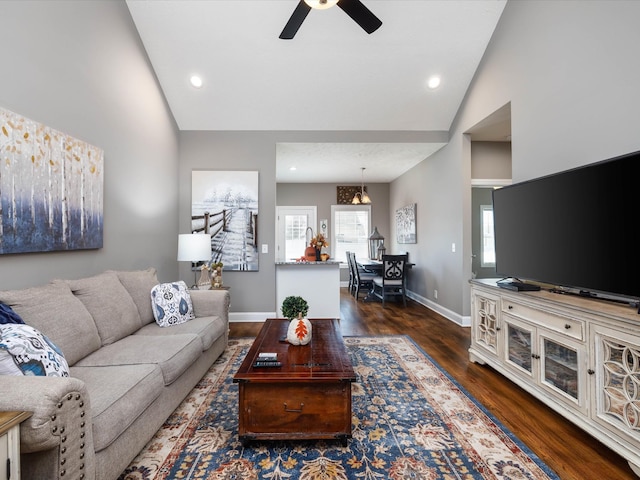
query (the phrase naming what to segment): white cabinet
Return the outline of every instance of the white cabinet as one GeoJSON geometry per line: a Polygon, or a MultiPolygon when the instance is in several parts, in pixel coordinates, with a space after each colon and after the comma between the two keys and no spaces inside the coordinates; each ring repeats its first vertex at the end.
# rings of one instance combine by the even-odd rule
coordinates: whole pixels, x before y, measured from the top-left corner
{"type": "Polygon", "coordinates": [[[498,339],[498,334],[500,329],[499,318],[500,301],[499,297],[486,292],[473,291],[472,294],[472,314],[473,318],[472,323],[472,344],[478,348],[484,350],[487,355],[495,356],[499,355],[498,348],[499,344],[498,339]]]}
{"type": "Polygon", "coordinates": [[[594,346],[594,362],[595,368],[593,372],[595,390],[597,394],[595,398],[592,413],[592,420],[616,437],[622,440],[623,446],[632,445],[637,446],[632,453],[636,455],[640,455],[637,449],[640,444],[640,329],[631,330],[620,328],[614,328],[602,325],[593,325],[591,332],[591,342],[594,346]]]}
{"type": "Polygon", "coordinates": [[[564,403],[567,407],[577,409],[587,415],[586,388],[587,384],[586,351],[586,343],[575,341],[569,336],[560,334],[530,322],[519,319],[509,314],[503,314],[504,333],[504,360],[507,366],[513,370],[515,374],[522,376],[542,390],[555,401],[564,403]]]}
{"type": "Polygon", "coordinates": [[[491,280],[471,280],[472,333],[469,352],[471,361],[489,365],[627,459],[632,469],[640,476],[640,315],[632,307],[602,301],[546,292],[514,292],[500,289],[491,280]]]}
{"type": "Polygon", "coordinates": [[[338,261],[327,261],[325,262],[276,262],[276,316],[280,316],[282,302],[288,296],[300,296],[308,302],[309,308],[307,318],[340,318],[340,265],[338,261]]]}

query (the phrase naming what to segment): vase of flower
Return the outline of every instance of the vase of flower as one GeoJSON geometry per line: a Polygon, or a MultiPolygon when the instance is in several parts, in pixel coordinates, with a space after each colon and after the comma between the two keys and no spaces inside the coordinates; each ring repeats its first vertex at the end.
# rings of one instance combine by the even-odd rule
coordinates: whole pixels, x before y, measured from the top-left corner
{"type": "Polygon", "coordinates": [[[324,247],[328,247],[329,244],[323,234],[320,233],[311,239],[310,246],[315,247],[315,261],[321,261],[322,249],[324,247]]]}

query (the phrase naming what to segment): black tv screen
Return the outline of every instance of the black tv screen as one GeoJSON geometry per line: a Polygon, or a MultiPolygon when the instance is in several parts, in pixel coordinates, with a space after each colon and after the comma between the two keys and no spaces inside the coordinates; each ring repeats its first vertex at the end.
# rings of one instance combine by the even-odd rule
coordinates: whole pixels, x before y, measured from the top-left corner
{"type": "Polygon", "coordinates": [[[638,231],[638,218],[640,211],[640,151],[627,155],[494,190],[493,198],[496,262],[496,273],[503,277],[542,282],[553,286],[581,290],[583,294],[605,294],[636,298],[640,297],[640,235],[638,231]]]}

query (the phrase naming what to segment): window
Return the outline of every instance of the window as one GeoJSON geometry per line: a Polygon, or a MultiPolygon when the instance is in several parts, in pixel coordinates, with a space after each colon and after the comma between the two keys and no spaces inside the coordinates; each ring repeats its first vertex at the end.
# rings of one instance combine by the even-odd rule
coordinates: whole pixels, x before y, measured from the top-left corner
{"type": "Polygon", "coordinates": [[[371,210],[369,205],[332,205],[331,210],[332,221],[331,236],[331,249],[333,259],[346,263],[346,251],[354,252],[358,258],[368,258],[368,238],[370,234],[370,218],[371,210]]]}
{"type": "Polygon", "coordinates": [[[494,231],[494,226],[493,205],[481,205],[481,213],[480,217],[481,221],[481,267],[495,267],[495,254],[494,231]]]}

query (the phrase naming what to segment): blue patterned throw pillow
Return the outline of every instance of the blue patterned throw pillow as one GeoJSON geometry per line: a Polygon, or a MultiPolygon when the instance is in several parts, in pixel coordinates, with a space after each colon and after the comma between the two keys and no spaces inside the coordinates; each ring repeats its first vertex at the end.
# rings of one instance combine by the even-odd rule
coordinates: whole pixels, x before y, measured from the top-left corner
{"type": "Polygon", "coordinates": [[[48,376],[69,377],[69,366],[61,350],[43,334],[35,328],[25,324],[5,324],[0,326],[0,374],[11,375],[42,376],[48,376]]]}
{"type": "Polygon", "coordinates": [[[10,306],[0,302],[0,324],[24,324],[24,321],[22,319],[10,306]]]}
{"type": "Polygon", "coordinates": [[[185,281],[178,281],[176,282],[159,284],[152,288],[151,297],[153,308],[153,313],[157,324],[162,327],[180,324],[195,318],[191,298],[185,281]]]}

